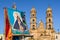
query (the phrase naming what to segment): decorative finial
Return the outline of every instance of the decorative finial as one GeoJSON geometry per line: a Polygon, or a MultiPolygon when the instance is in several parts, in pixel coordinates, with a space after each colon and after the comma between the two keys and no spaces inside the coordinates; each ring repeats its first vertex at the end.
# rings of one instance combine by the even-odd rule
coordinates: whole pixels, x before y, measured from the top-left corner
{"type": "Polygon", "coordinates": [[[42,18],[41,21],[42,23],[42,18]]]}
{"type": "Polygon", "coordinates": [[[36,9],[34,8],[33,6],[31,11],[36,9]]]}
{"type": "Polygon", "coordinates": [[[12,8],[13,6],[13,9],[16,9],[16,5],[14,1],[12,8]]]}
{"type": "Polygon", "coordinates": [[[42,18],[41,21],[39,21],[40,24],[42,22],[42,18]]]}
{"type": "Polygon", "coordinates": [[[32,8],[35,8],[33,5],[32,8]]]}
{"type": "Polygon", "coordinates": [[[50,10],[52,10],[50,6],[48,6],[47,11],[50,10]]]}
{"type": "Polygon", "coordinates": [[[48,8],[50,8],[50,5],[48,5],[48,8]]]}
{"type": "Polygon", "coordinates": [[[32,12],[36,13],[36,10],[33,6],[30,12],[32,13],[32,12]]]}

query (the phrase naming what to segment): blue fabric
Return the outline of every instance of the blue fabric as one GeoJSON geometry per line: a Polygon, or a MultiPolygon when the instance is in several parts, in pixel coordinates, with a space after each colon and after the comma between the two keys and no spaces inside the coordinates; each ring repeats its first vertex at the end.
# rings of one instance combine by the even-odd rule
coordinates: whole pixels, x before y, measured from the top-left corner
{"type": "Polygon", "coordinates": [[[21,22],[21,24],[20,24],[24,29],[25,30],[26,30],[26,26],[21,22]]]}
{"type": "Polygon", "coordinates": [[[28,30],[26,30],[23,32],[20,31],[15,29],[12,29],[13,34],[30,34],[28,30]]]}
{"type": "MultiPolygon", "coordinates": [[[[11,26],[12,24],[13,26],[14,22],[13,12],[19,12],[20,14],[20,16],[22,11],[15,10],[13,9],[7,8],[8,12],[8,15],[11,26]]],[[[21,18],[22,18],[23,17],[21,17],[21,18]]]]}
{"type": "Polygon", "coordinates": [[[26,30],[25,29],[24,34],[30,34],[28,30],[26,30]]]}
{"type": "Polygon", "coordinates": [[[19,26],[18,21],[17,19],[14,25],[14,29],[18,29],[19,31],[19,26]]]}
{"type": "Polygon", "coordinates": [[[26,30],[27,26],[26,23],[25,18],[24,14],[25,15],[23,11],[16,10],[8,8],[7,8],[9,21],[11,26],[13,26],[12,31],[13,34],[24,34],[22,33],[26,34],[30,34],[28,33],[30,32],[26,31],[23,32],[19,31],[19,27],[18,20],[16,20],[15,24],[14,22],[14,18],[13,13],[15,12],[19,12],[23,21],[22,21],[20,25],[25,29],[23,30],[26,30]]]}
{"type": "Polygon", "coordinates": [[[15,29],[12,29],[12,33],[15,34],[22,34],[24,33],[20,31],[15,29]]]}

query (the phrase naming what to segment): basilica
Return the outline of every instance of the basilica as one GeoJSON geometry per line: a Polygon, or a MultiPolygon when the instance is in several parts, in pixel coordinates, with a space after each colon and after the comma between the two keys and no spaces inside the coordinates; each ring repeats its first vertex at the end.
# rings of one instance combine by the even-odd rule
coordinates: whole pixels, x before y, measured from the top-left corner
{"type": "Polygon", "coordinates": [[[36,9],[34,8],[31,9],[30,14],[30,27],[29,31],[32,36],[33,34],[33,38],[29,38],[29,40],[55,40],[55,31],[53,27],[53,19],[52,12],[52,8],[48,7],[46,11],[46,28],[44,28],[44,24],[42,20],[40,21],[38,27],[37,24],[36,19],[37,21],[36,16],[36,9]]]}
{"type": "MultiPolygon", "coordinates": [[[[55,31],[53,27],[53,21],[52,8],[50,7],[47,8],[46,13],[46,26],[44,26],[44,24],[42,20],[40,20],[38,27],[37,24],[36,19],[37,21],[36,16],[36,14],[37,12],[35,8],[33,7],[30,12],[30,29],[27,31],[28,33],[27,32],[28,36],[26,34],[24,35],[23,34],[21,35],[19,33],[19,39],[20,37],[21,36],[23,40],[24,39],[25,40],[25,39],[26,38],[28,38],[26,40],[50,40],[55,40],[55,35],[56,35],[55,31]],[[28,37],[24,37],[26,36],[28,37]],[[45,29],[45,27],[46,27],[46,28],[45,29]],[[31,37],[31,35],[32,35],[32,36],[31,37]]],[[[16,8],[15,4],[14,7],[15,8],[16,8]]],[[[14,33],[16,31],[15,29],[14,33]]],[[[12,32],[11,31],[11,33],[12,33],[12,32]]]]}

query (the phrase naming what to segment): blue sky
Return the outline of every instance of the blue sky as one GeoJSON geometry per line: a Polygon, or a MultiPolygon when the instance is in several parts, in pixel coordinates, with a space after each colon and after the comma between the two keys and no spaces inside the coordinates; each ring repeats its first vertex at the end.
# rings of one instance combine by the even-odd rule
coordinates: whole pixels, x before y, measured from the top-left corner
{"type": "Polygon", "coordinates": [[[53,26],[55,31],[58,32],[58,28],[60,31],[60,0],[0,0],[0,34],[3,33],[4,33],[4,9],[3,8],[5,7],[12,8],[13,3],[15,2],[18,10],[21,10],[26,12],[26,21],[29,29],[30,27],[30,9],[31,11],[32,7],[36,7],[35,8],[37,12],[36,16],[37,18],[37,26],[40,20],[42,20],[43,21],[45,26],[47,25],[45,25],[46,23],[46,10],[48,7],[49,5],[52,9],[53,19],[53,26]]]}

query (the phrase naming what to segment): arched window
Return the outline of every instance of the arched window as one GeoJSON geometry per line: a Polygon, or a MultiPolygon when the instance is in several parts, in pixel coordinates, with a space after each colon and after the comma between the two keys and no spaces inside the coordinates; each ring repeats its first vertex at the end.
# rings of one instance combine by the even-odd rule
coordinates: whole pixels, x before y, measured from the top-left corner
{"type": "Polygon", "coordinates": [[[33,27],[35,26],[34,24],[33,27]]]}
{"type": "Polygon", "coordinates": [[[51,25],[48,26],[51,27],[51,25]]]}
{"type": "Polygon", "coordinates": [[[56,39],[58,39],[58,36],[56,36],[56,39]]]}
{"type": "Polygon", "coordinates": [[[35,21],[33,18],[33,23],[35,21]]]}
{"type": "Polygon", "coordinates": [[[34,28],[31,29],[35,30],[34,26],[36,25],[31,26],[34,28]]]}
{"type": "Polygon", "coordinates": [[[2,35],[0,39],[1,40],[2,40],[2,35]]]}
{"type": "Polygon", "coordinates": [[[49,19],[49,22],[51,22],[51,19],[49,19]]]}
{"type": "Polygon", "coordinates": [[[32,17],[34,17],[34,14],[31,14],[32,17]]]}
{"type": "Polygon", "coordinates": [[[42,33],[41,36],[43,35],[42,33]]]}
{"type": "Polygon", "coordinates": [[[34,14],[31,14],[31,17],[34,17],[34,14]]]}
{"type": "Polygon", "coordinates": [[[32,18],[34,15],[35,14],[32,14],[32,18]]]}
{"type": "Polygon", "coordinates": [[[51,16],[51,14],[48,15],[51,16]]]}
{"type": "Polygon", "coordinates": [[[47,16],[51,16],[50,12],[49,14],[48,12],[47,16]]]}
{"type": "Polygon", "coordinates": [[[51,25],[49,23],[49,28],[47,29],[51,29],[51,25]]]}

